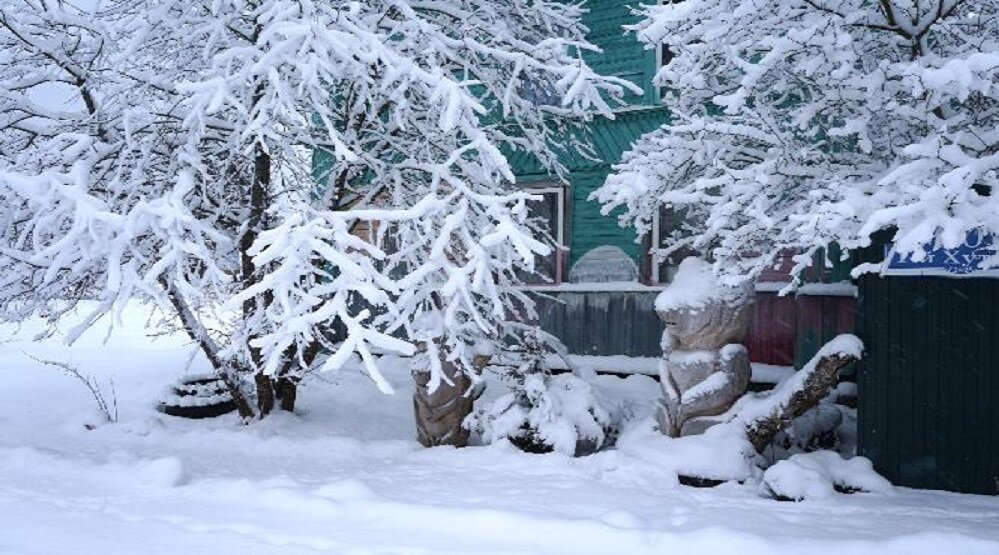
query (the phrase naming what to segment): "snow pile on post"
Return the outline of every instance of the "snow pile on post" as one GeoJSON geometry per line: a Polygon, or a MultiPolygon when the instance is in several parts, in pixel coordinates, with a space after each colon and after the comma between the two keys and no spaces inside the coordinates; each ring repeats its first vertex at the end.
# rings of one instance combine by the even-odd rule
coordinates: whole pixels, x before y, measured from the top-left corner
{"type": "Polygon", "coordinates": [[[660,373],[662,395],[657,416],[662,432],[672,437],[699,433],[721,421],[716,418],[726,412],[738,398],[746,392],[752,374],[747,351],[743,345],[752,317],[754,293],[749,282],[733,287],[719,283],[710,263],[698,258],[690,257],[682,261],[674,280],[656,299],[657,312],[664,325],[662,345],[663,357],[660,373]]]}
{"type": "Polygon", "coordinates": [[[746,292],[741,288],[728,287],[721,283],[713,265],[708,261],[695,257],[687,257],[681,262],[673,279],[668,286],[657,297],[655,301],[655,309],[659,312],[680,309],[688,309],[694,311],[703,308],[708,304],[719,300],[730,303],[739,302],[746,292]]]}

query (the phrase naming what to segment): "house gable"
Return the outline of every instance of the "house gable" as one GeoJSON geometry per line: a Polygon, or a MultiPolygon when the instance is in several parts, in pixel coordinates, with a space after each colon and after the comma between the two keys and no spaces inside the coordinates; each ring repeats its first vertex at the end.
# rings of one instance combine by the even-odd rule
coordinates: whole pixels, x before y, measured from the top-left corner
{"type": "MultiPolygon", "coordinates": [[[[641,3],[633,0],[589,0],[583,22],[589,30],[588,39],[602,50],[584,55],[588,64],[600,73],[628,79],[643,89],[643,94],[629,94],[626,98],[628,104],[618,109],[614,120],[598,117],[587,127],[586,132],[594,150],[592,158],[574,155],[562,161],[569,170],[569,207],[566,225],[570,267],[587,252],[599,246],[608,245],[617,247],[639,262],[643,253],[632,229],[620,227],[614,214],[603,216],[599,203],[588,200],[589,195],[603,184],[612,167],[641,135],[655,129],[667,121],[668,113],[658,100],[658,92],[651,82],[656,70],[657,59],[654,51],[645,49],[634,34],[625,31],[624,26],[638,21],[632,9],[641,3]]],[[[512,162],[520,184],[549,180],[553,178],[544,173],[526,155],[514,155],[512,162]]]]}

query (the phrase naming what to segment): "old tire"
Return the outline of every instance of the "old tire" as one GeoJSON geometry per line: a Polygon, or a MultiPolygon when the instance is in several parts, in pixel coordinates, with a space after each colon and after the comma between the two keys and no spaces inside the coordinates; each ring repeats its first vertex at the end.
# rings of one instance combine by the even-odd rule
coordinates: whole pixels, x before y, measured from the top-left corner
{"type": "Polygon", "coordinates": [[[160,412],[171,416],[194,419],[212,418],[224,415],[236,410],[236,404],[233,400],[224,382],[219,378],[212,376],[195,376],[181,379],[178,383],[171,387],[170,391],[159,404],[157,408],[160,412]]]}

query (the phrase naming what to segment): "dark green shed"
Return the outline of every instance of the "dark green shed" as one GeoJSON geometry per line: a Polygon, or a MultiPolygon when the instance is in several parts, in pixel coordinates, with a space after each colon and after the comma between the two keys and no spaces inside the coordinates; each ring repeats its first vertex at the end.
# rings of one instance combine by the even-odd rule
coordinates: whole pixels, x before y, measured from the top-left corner
{"type": "Polygon", "coordinates": [[[858,332],[867,349],[858,372],[858,441],[860,453],[873,461],[877,470],[897,485],[985,494],[999,494],[999,278],[869,275],[859,279],[858,332]]]}

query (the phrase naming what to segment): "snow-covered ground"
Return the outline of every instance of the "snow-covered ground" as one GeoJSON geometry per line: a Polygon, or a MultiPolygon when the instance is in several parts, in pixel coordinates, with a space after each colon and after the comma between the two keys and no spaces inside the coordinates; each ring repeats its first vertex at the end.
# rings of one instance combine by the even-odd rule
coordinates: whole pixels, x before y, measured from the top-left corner
{"type": "MultiPolygon", "coordinates": [[[[133,309],[105,346],[98,332],[69,349],[52,340],[37,345],[26,340],[38,329],[3,328],[0,349],[0,554],[16,554],[351,553],[543,553],[547,554],[756,553],[999,554],[999,498],[900,489],[888,494],[835,494],[821,501],[779,502],[762,496],[757,486],[727,485],[710,490],[683,487],[655,461],[608,450],[586,458],[523,454],[508,446],[421,449],[415,442],[405,360],[384,359],[386,374],[398,394],[384,397],[356,368],[313,379],[302,391],[299,415],[281,415],[245,428],[231,416],[209,421],[186,421],[155,412],[156,397],[190,365],[192,371],[207,369],[181,337],[147,339],[142,332],[143,312],[133,309]],[[94,421],[92,400],[80,384],[25,355],[70,362],[104,382],[113,378],[121,421],[88,429],[94,421]]],[[[650,377],[598,377],[598,387],[606,399],[632,399],[635,412],[649,411],[657,389],[650,377]]]]}

